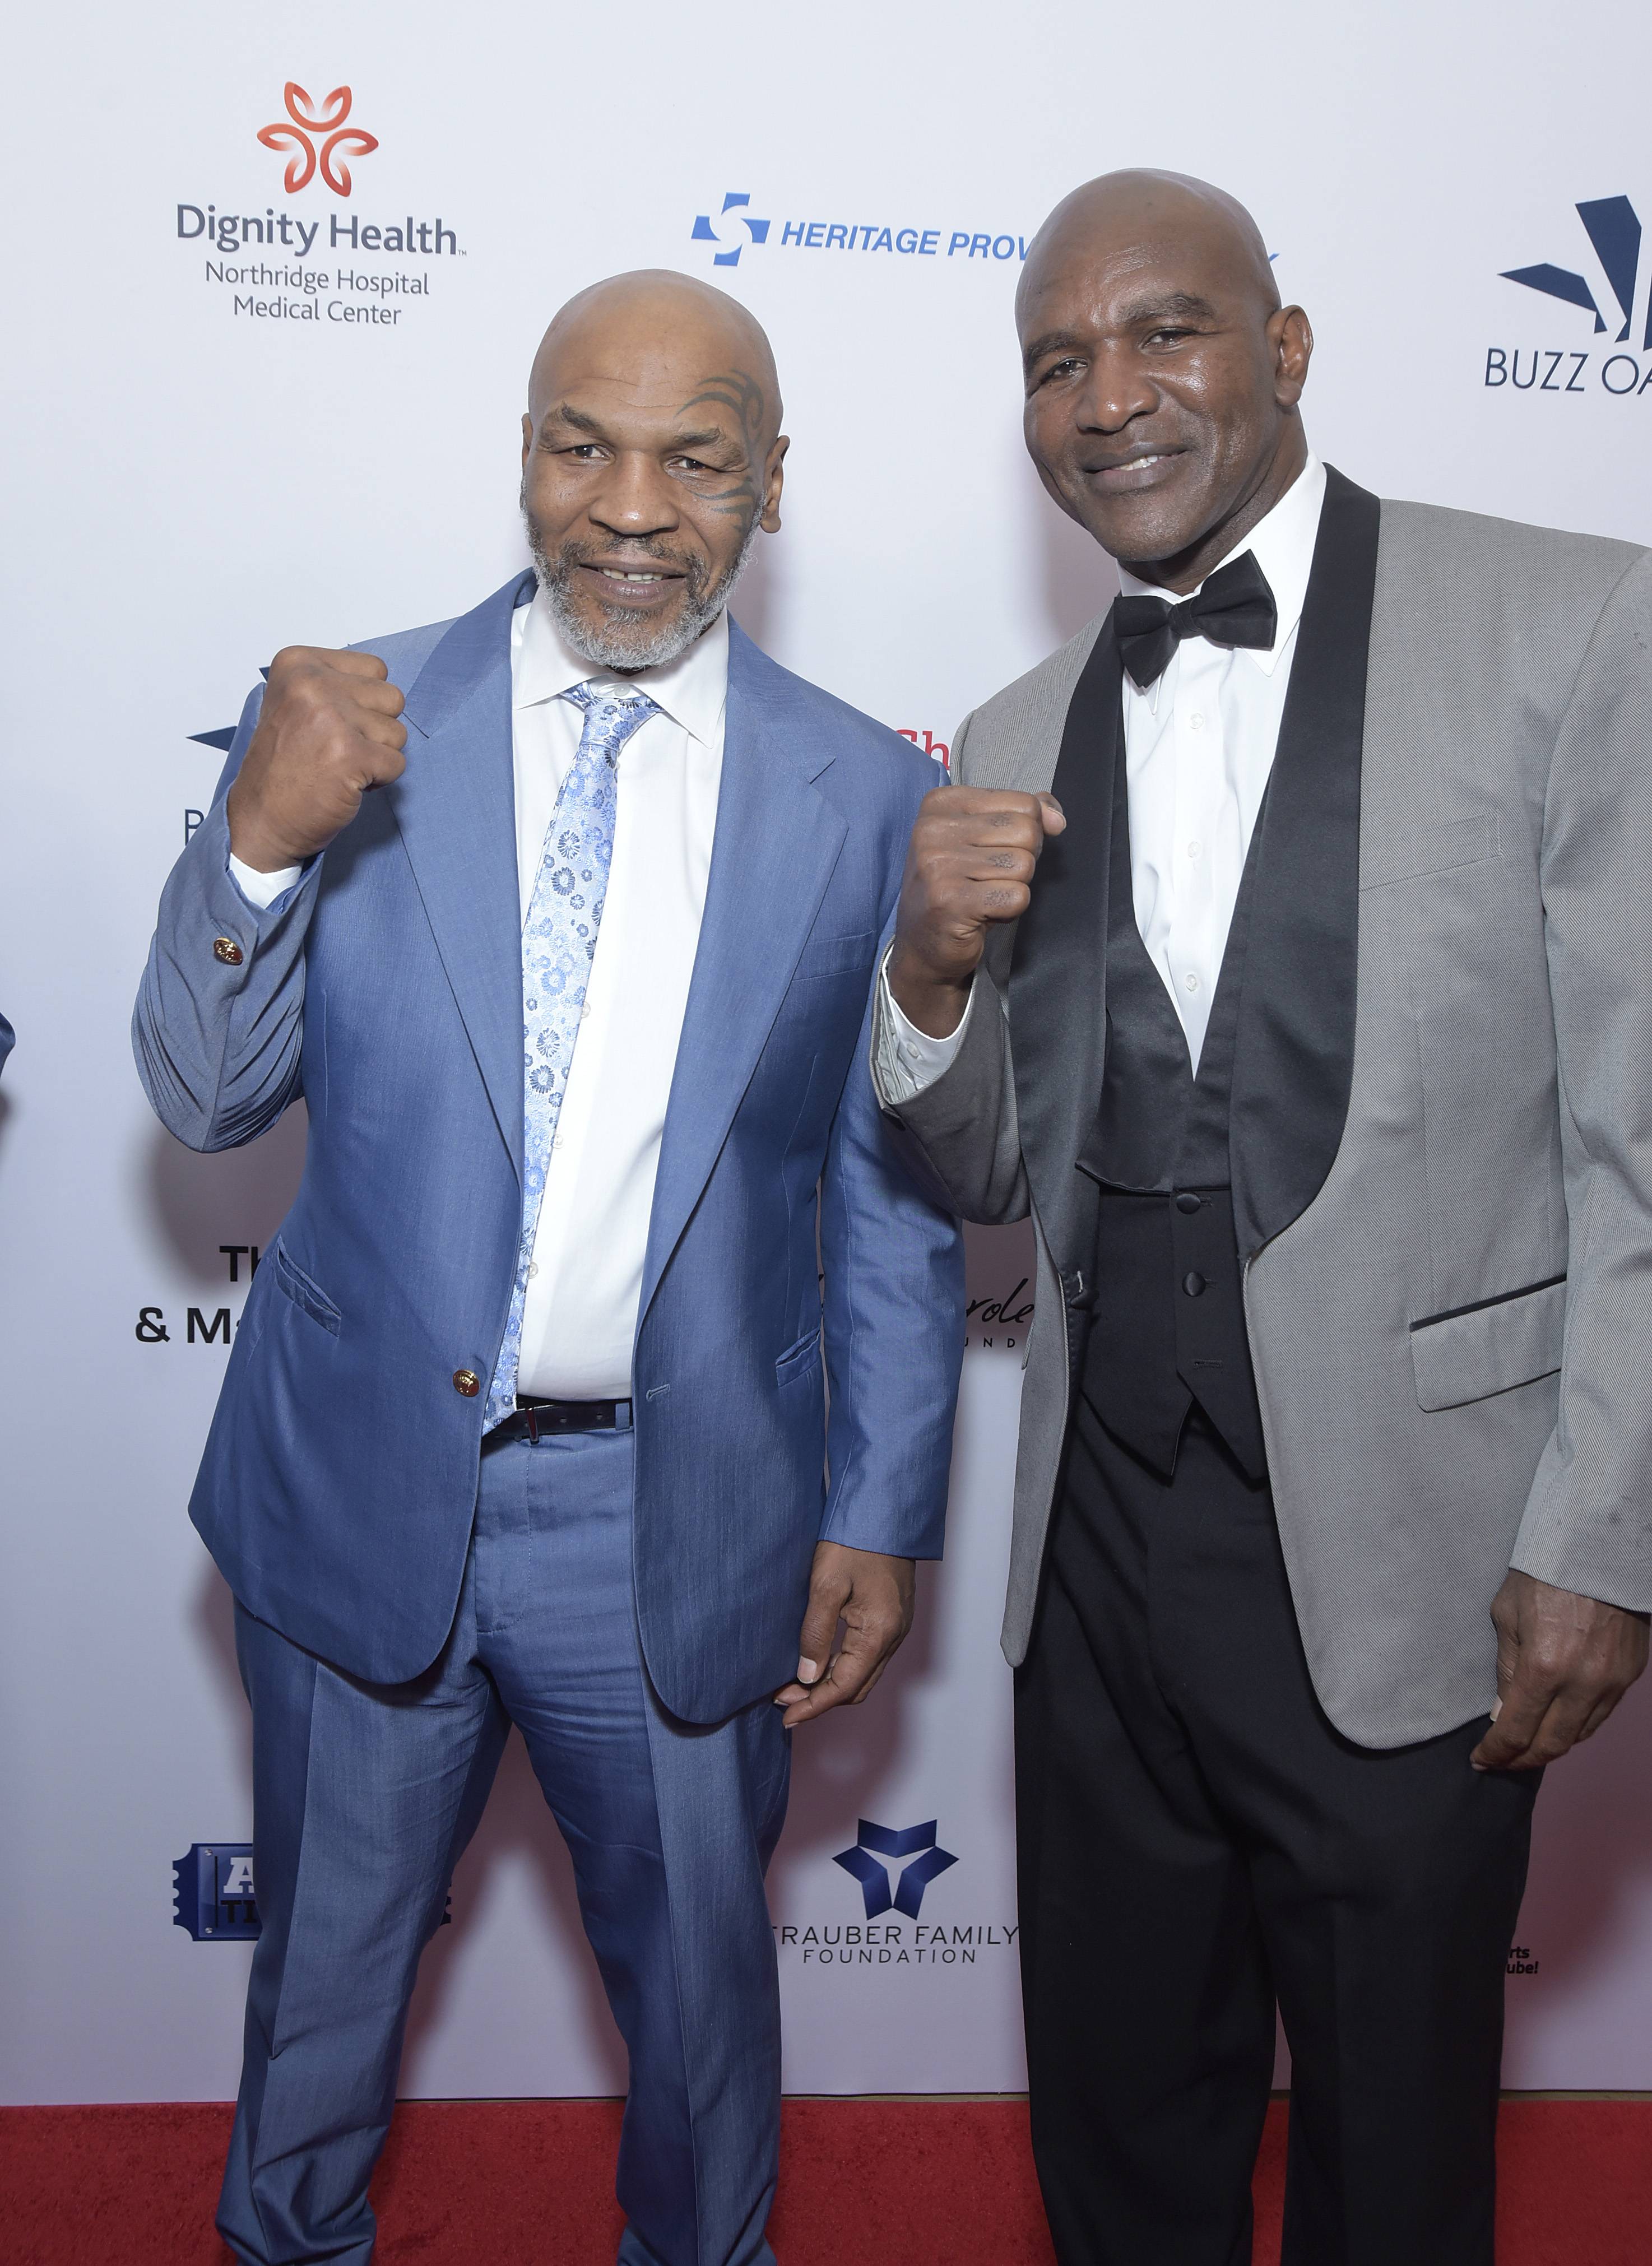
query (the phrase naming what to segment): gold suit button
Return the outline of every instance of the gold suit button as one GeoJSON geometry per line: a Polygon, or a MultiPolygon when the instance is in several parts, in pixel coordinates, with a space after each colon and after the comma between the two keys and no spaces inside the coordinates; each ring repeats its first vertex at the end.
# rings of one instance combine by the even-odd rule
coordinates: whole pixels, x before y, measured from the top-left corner
{"type": "Polygon", "coordinates": [[[471,1398],[477,1395],[480,1389],[480,1379],[476,1372],[469,1369],[459,1369],[453,1373],[452,1381],[455,1390],[464,1397],[471,1398]]]}
{"type": "Polygon", "coordinates": [[[231,937],[219,936],[214,941],[213,948],[216,957],[225,965],[237,966],[242,964],[245,956],[242,948],[231,937]]]}

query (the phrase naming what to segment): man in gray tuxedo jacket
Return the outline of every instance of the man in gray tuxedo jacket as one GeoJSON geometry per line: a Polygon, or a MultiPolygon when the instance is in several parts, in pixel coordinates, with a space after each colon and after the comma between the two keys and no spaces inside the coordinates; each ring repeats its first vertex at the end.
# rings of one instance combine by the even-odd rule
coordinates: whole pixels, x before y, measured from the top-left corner
{"type": "Polygon", "coordinates": [[[1312,340],[1302,310],[1283,306],[1249,216],[1203,184],[1138,172],[1094,181],[1058,206],[1030,252],[1018,301],[1030,451],[1048,491],[1121,562],[1122,596],[1106,618],[969,717],[917,826],[873,1041],[879,1093],[965,1217],[1034,1222],[1039,1279],[1024,1392],[1005,1649],[1017,1668],[1024,1968],[1035,2152],[1063,2266],[1233,2266],[1250,2258],[1249,2179],[1270,2080],[1276,1999],[1294,2052],[1285,2259],[1297,2266],[1470,2266],[1490,2258],[1503,1968],[1523,1889],[1538,1768],[1597,1729],[1645,1663],[1652,1574],[1652,557],[1638,548],[1374,498],[1312,457],[1298,415],[1312,340]]]}

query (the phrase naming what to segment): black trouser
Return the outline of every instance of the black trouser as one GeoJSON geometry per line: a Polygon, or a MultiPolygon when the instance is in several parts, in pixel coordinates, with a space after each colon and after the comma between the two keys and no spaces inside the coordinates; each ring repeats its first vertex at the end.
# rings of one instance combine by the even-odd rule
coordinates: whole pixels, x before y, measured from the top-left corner
{"type": "Polygon", "coordinates": [[[1168,1486],[1115,1444],[1079,1401],[1033,1644],[1017,1685],[1017,1762],[1023,1962],[1034,2153],[1061,2266],[1250,2266],[1250,2180],[1270,2087],[1277,1999],[1294,2058],[1283,2266],[1488,2266],[1493,2256],[1494,2154],[1505,1964],[1525,1879],[1534,1779],[1474,1773],[1467,1760],[1485,1721],[1397,1751],[1363,1750],[1338,1735],[1317,1704],[1305,1663],[1267,1485],[1252,1487],[1195,1415],[1168,1486]]]}

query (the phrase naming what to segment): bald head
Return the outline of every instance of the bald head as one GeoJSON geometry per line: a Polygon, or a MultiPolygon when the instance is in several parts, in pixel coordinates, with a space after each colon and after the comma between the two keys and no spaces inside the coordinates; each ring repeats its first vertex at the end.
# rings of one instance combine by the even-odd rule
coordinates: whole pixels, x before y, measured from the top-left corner
{"type": "Polygon", "coordinates": [[[742,303],[704,281],[670,270],[645,269],[606,279],[576,294],[552,318],[534,357],[529,380],[528,413],[536,425],[564,369],[604,364],[617,371],[642,372],[668,351],[674,362],[692,362],[705,373],[725,371],[742,376],[764,404],[757,434],[765,448],[779,432],[782,407],[773,354],[764,327],[742,303]]]}
{"type": "Polygon", "coordinates": [[[1015,301],[1026,382],[1025,429],[1029,450],[1049,493],[1115,557],[1165,588],[1190,590],[1229,555],[1297,477],[1307,457],[1297,406],[1312,351],[1312,332],[1301,308],[1282,307],[1269,259],[1254,220],[1234,197],[1206,182],[1167,172],[1133,169],[1105,175],[1072,192],[1050,214],[1031,245],[1015,301]]]}
{"type": "Polygon", "coordinates": [[[1247,208],[1228,193],[1195,177],[1137,167],[1098,177],[1068,194],[1049,214],[1029,248],[1017,296],[1018,318],[1024,300],[1039,288],[1039,277],[1047,263],[1061,261],[1077,247],[1091,251],[1101,241],[1133,241],[1144,249],[1170,240],[1181,251],[1206,257],[1224,268],[1237,289],[1253,288],[1264,315],[1281,304],[1271,265],[1261,235],[1247,208]]]}
{"type": "Polygon", "coordinates": [[[669,271],[647,270],[611,278],[579,293],[551,321],[533,361],[523,431],[523,508],[540,583],[565,639],[596,666],[629,673],[665,663],[683,651],[718,618],[759,530],[777,531],[786,443],[774,359],[762,326],[738,301],[699,281],[669,271]]]}

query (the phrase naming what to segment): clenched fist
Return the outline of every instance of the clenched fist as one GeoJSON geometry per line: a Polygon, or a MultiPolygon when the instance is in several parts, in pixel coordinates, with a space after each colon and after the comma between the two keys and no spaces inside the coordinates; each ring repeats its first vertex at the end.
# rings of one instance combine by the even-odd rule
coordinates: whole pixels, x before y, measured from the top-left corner
{"type": "Polygon", "coordinates": [[[910,841],[888,970],[891,990],[902,1011],[917,1027],[937,1038],[948,1035],[959,1027],[990,925],[1018,918],[1030,902],[1030,884],[1045,839],[1065,830],[1065,816],[1052,795],[948,786],[932,790],[922,803],[910,841]]]}
{"type": "Polygon", "coordinates": [[[406,727],[398,720],[405,701],[381,660],[369,654],[294,647],[279,652],[273,663],[258,725],[226,802],[234,856],[256,871],[269,873],[303,863],[324,849],[355,815],[364,792],[395,780],[405,768],[406,727]]]}

